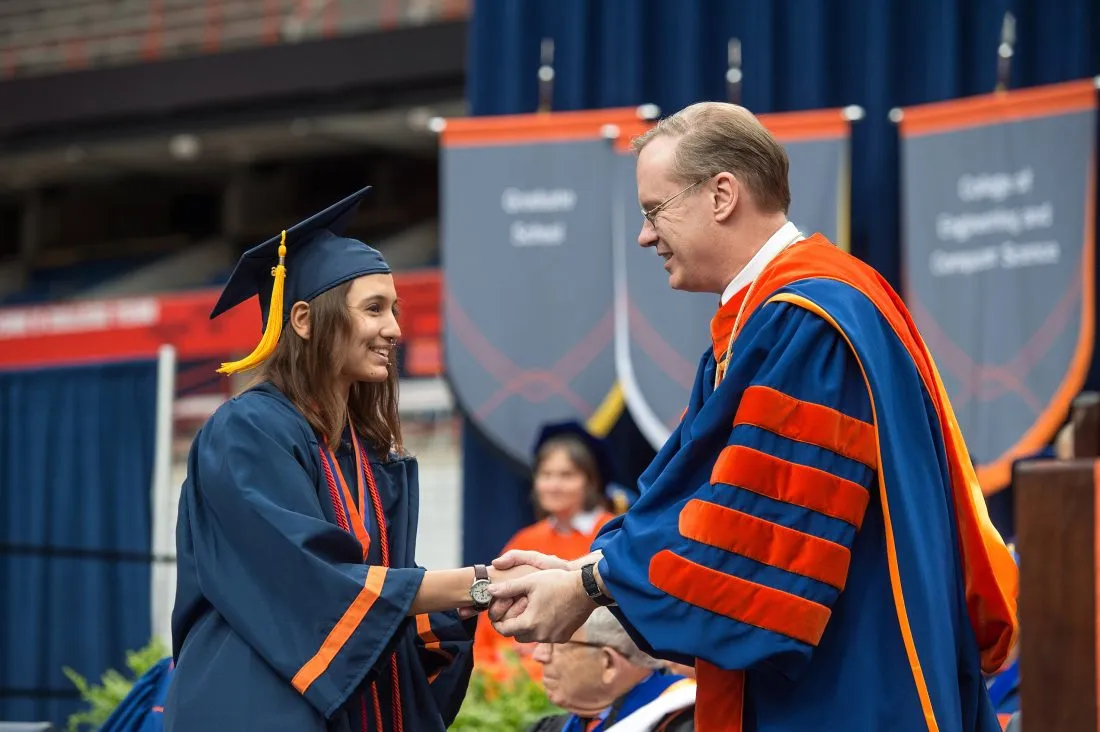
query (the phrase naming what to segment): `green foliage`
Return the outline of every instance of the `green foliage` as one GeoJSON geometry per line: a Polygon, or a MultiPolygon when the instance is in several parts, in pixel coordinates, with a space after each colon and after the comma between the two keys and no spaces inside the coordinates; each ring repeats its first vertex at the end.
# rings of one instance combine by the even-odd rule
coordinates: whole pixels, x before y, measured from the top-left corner
{"type": "Polygon", "coordinates": [[[531,678],[522,667],[517,658],[510,658],[512,672],[505,681],[499,681],[475,667],[463,706],[449,730],[456,732],[524,732],[537,720],[544,716],[562,713],[562,710],[550,703],[541,684],[531,678]]]}
{"type": "Polygon", "coordinates": [[[97,730],[129,692],[135,682],[159,661],[169,655],[169,651],[159,639],[154,638],[150,643],[140,650],[128,652],[126,658],[126,665],[132,677],[128,678],[113,669],[108,669],[102,676],[100,685],[91,684],[82,676],[67,666],[62,670],[77,688],[83,701],[88,705],[87,709],[70,716],[68,720],[68,732],[77,732],[84,729],[97,730]]]}
{"type": "MultiPolygon", "coordinates": [[[[523,732],[541,717],[563,712],[548,700],[540,683],[530,678],[514,655],[508,661],[513,670],[504,681],[499,680],[475,668],[463,706],[450,728],[454,732],[523,732]]],[[[67,667],[62,670],[76,687],[88,708],[69,717],[68,732],[98,729],[129,692],[135,682],[159,661],[168,655],[168,651],[157,638],[141,649],[127,653],[126,663],[129,677],[111,668],[104,672],[99,684],[91,684],[84,677],[67,667]]]]}

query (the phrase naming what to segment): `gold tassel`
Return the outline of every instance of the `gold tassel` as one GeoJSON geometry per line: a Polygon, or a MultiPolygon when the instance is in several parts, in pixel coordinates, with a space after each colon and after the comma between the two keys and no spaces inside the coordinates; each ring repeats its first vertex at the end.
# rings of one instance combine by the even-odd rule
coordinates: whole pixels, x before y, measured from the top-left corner
{"type": "Polygon", "coordinates": [[[287,233],[283,230],[278,251],[279,258],[277,266],[272,269],[274,280],[266,327],[261,340],[250,355],[235,362],[223,363],[217,372],[229,375],[252,369],[261,364],[271,355],[277,344],[281,334],[283,315],[284,284],[286,275],[285,262],[286,249],[285,242],[287,233]]]}

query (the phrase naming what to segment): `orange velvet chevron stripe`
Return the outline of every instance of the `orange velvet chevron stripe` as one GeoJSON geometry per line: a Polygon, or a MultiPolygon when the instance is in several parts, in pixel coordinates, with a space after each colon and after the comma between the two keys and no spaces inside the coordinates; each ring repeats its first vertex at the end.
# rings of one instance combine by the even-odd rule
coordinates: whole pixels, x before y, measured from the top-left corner
{"type": "Polygon", "coordinates": [[[699,564],[668,550],[662,550],[650,561],[649,574],[651,583],[657,588],[690,604],[739,621],[784,635],[812,646],[818,645],[831,613],[828,607],[787,592],[746,580],[699,564]]]}
{"type": "Polygon", "coordinates": [[[760,451],[740,445],[732,445],[723,449],[712,471],[710,483],[736,486],[776,500],[800,506],[845,522],[859,529],[870,497],[868,491],[858,484],[819,469],[789,462],[760,451]]]}
{"type": "MultiPolygon", "coordinates": [[[[832,612],[825,606],[799,596],[703,566],[667,549],[651,559],[649,577],[654,586],[684,601],[721,615],[816,646],[832,612]]],[[[851,555],[845,546],[715,503],[693,498],[681,510],[677,526],[682,537],[841,589],[845,586],[851,555]]],[[[871,496],[862,485],[817,468],[794,463],[736,443],[722,450],[711,473],[710,484],[732,486],[841,520],[859,529],[871,496]]],[[[755,386],[746,390],[733,424],[755,425],[790,439],[819,446],[870,466],[878,466],[874,426],[820,405],[801,401],[769,388],[755,386]]]]}
{"type": "Polygon", "coordinates": [[[759,427],[796,441],[812,444],[834,452],[861,463],[875,471],[878,463],[876,437],[873,425],[848,416],[826,406],[799,400],[768,387],[756,385],[745,389],[733,424],[744,424],[759,427]]]}
{"type": "Polygon", "coordinates": [[[695,499],[688,502],[679,517],[679,532],[686,538],[741,555],[759,562],[828,584],[839,590],[844,588],[850,560],[850,551],[842,545],[755,517],[749,514],[716,504],[695,499]]]}

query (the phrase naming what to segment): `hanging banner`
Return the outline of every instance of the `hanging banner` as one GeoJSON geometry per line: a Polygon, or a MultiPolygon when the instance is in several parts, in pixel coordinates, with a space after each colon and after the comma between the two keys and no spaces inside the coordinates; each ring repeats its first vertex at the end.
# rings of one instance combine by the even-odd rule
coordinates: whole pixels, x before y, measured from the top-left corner
{"type": "Polygon", "coordinates": [[[586,421],[595,434],[605,434],[621,414],[622,400],[616,381],[613,347],[614,328],[611,231],[611,171],[615,156],[615,142],[641,130],[637,109],[631,108],[448,120],[442,134],[442,258],[446,290],[444,304],[444,355],[447,373],[458,403],[487,437],[514,460],[527,465],[539,429],[546,422],[567,419],[586,421]]]}
{"type": "MultiPolygon", "coordinates": [[[[672,291],[662,261],[649,250],[641,250],[636,241],[643,220],[638,205],[634,155],[623,152],[614,162],[614,227],[616,290],[616,367],[628,409],[642,433],[656,450],[664,443],[686,409],[698,362],[710,345],[709,324],[718,306],[717,295],[672,291]]],[[[784,146],[789,156],[792,202],[788,217],[807,236],[818,231],[847,250],[848,244],[850,124],[845,110],[829,110],[763,115],[758,118],[784,146]]]]}
{"type": "Polygon", "coordinates": [[[1071,400],[1082,388],[1091,359],[1094,333],[1094,236],[1096,91],[1091,80],[925,105],[901,110],[904,297],[941,373],[984,491],[991,494],[1009,484],[1012,460],[1046,446],[1067,415],[1071,400]]]}
{"type": "MultiPolygon", "coordinates": [[[[252,351],[263,327],[257,299],[233,309],[213,320],[208,318],[220,293],[217,289],[181,293],[79,301],[36,306],[0,308],[0,369],[24,369],[97,362],[154,358],[161,345],[174,345],[180,360],[235,358],[252,351]]],[[[439,349],[439,274],[437,270],[395,273],[395,285],[402,302],[402,345],[399,354],[403,359],[404,373],[410,376],[438,376],[440,372],[439,349]]]]}

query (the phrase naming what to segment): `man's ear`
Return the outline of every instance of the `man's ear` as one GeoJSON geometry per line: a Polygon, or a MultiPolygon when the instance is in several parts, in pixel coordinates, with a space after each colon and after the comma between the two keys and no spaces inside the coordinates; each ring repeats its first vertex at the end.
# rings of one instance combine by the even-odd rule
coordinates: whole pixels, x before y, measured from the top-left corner
{"type": "Polygon", "coordinates": [[[723,172],[715,176],[715,189],[712,195],[713,207],[713,215],[716,221],[721,222],[725,221],[733,214],[739,201],[741,190],[741,183],[732,173],[723,172]]]}
{"type": "MultiPolygon", "coordinates": [[[[290,314],[290,323],[295,332],[304,340],[308,340],[310,336],[310,304],[304,301],[296,301],[292,307],[290,314]]],[[[274,317],[278,314],[272,314],[274,317]]]]}
{"type": "Polygon", "coordinates": [[[600,648],[600,670],[603,683],[607,684],[612,682],[617,672],[619,665],[619,659],[622,658],[616,651],[607,647],[600,648]]]}

